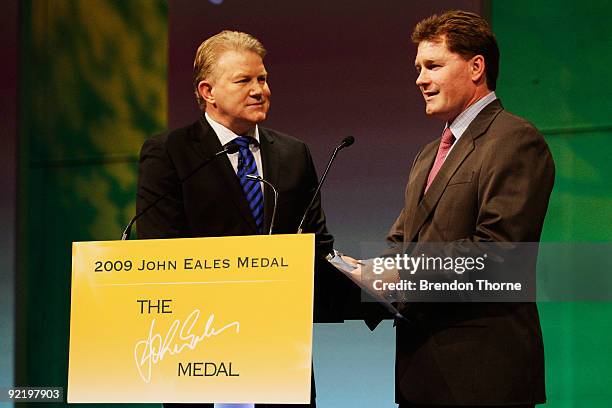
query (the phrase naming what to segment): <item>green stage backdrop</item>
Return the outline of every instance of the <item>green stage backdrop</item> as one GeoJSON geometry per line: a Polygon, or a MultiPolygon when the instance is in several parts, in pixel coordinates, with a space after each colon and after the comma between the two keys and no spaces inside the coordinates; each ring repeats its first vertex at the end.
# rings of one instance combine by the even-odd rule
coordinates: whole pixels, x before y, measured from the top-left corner
{"type": "Polygon", "coordinates": [[[59,0],[30,0],[21,3],[22,50],[21,109],[21,139],[20,244],[17,303],[17,353],[16,383],[22,385],[65,386],[67,380],[71,255],[71,241],[118,239],[126,222],[133,215],[137,172],[137,153],[145,138],[165,128],[167,107],[167,3],[160,0],[93,0],[81,1],[59,0]]]}
{"type": "MultiPolygon", "coordinates": [[[[530,120],[542,131],[552,151],[556,166],[556,179],[542,239],[548,242],[612,242],[612,161],[610,145],[612,138],[612,84],[609,67],[612,63],[612,36],[608,28],[612,4],[605,1],[538,1],[492,1],[492,23],[499,42],[502,62],[498,92],[507,109],[530,120]]],[[[545,346],[548,407],[555,408],[583,407],[612,407],[612,352],[612,303],[539,303],[545,346]]],[[[578,267],[575,271],[579,280],[581,271],[578,267]]]]}

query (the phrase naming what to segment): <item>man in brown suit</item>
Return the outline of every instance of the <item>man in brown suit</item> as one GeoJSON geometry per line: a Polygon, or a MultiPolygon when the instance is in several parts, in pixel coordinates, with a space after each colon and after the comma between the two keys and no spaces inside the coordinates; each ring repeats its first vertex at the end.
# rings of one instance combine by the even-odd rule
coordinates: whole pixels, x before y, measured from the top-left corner
{"type": "MultiPolygon", "coordinates": [[[[445,121],[443,136],[422,148],[413,162],[406,190],[404,207],[389,233],[388,240],[398,246],[410,243],[445,242],[449,247],[458,243],[503,242],[538,242],[554,180],[554,164],[546,143],[541,135],[530,123],[505,111],[494,93],[498,73],[499,53],[496,41],[486,21],[474,13],[452,11],[420,21],[411,36],[418,49],[415,64],[418,75],[416,82],[425,100],[427,115],[445,121]]],[[[400,306],[407,320],[397,320],[396,365],[396,400],[401,407],[460,406],[499,406],[530,407],[545,401],[543,344],[537,309],[535,303],[430,303],[408,302],[400,306]]],[[[381,319],[365,319],[372,330],[381,319]]]]}

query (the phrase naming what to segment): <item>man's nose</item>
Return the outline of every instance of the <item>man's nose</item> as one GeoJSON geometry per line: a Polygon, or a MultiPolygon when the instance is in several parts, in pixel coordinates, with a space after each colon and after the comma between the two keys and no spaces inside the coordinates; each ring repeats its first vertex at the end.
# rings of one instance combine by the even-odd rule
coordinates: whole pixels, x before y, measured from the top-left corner
{"type": "Polygon", "coordinates": [[[427,83],[429,79],[426,73],[426,69],[425,71],[424,69],[420,71],[415,82],[418,87],[419,85],[419,87],[427,83]]]}
{"type": "Polygon", "coordinates": [[[263,92],[265,85],[258,82],[257,82],[251,87],[250,94],[253,97],[260,97],[263,95],[264,91],[263,92]]]}

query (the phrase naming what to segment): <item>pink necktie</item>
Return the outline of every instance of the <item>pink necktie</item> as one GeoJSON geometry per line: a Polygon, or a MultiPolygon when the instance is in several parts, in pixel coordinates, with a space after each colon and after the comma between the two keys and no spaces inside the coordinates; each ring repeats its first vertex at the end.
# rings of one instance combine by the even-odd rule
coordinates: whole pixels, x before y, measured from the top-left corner
{"type": "Polygon", "coordinates": [[[455,139],[449,127],[447,127],[443,132],[441,140],[434,163],[432,167],[428,176],[425,191],[425,194],[438,173],[449,151],[453,144],[455,139]]]}

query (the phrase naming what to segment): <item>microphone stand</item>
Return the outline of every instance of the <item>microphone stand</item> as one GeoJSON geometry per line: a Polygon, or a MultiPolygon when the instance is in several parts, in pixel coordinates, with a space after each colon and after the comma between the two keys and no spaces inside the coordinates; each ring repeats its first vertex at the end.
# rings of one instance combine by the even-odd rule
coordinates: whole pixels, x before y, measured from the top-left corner
{"type": "Polygon", "coordinates": [[[272,216],[268,235],[272,235],[272,234],[275,218],[277,206],[278,196],[278,192],[276,188],[269,182],[261,177],[261,176],[253,174],[248,174],[250,175],[246,175],[246,178],[264,183],[272,189],[274,194],[274,203],[272,216]]]}

